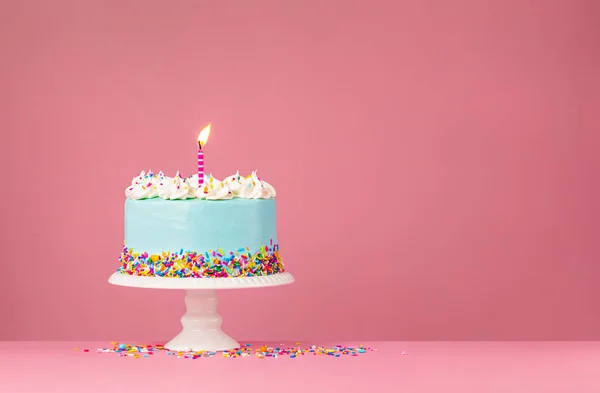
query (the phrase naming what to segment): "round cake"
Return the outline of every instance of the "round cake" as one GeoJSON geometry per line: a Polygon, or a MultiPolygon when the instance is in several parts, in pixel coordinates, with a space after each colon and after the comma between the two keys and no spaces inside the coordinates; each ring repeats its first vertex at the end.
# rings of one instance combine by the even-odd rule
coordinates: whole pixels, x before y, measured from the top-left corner
{"type": "Polygon", "coordinates": [[[126,196],[124,213],[125,245],[120,257],[119,273],[132,276],[178,278],[228,278],[266,276],[285,272],[277,241],[275,189],[268,183],[258,177],[256,172],[244,177],[237,173],[220,181],[209,175],[204,175],[204,181],[199,184],[198,174],[185,179],[178,173],[172,178],[161,173],[153,174],[150,170],[135,177],[125,191],[126,196]]]}

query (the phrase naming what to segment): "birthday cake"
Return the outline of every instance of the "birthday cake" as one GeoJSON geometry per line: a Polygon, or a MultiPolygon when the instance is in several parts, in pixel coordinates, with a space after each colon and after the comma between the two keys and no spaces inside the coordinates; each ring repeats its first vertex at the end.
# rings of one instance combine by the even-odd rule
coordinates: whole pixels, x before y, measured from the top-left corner
{"type": "Polygon", "coordinates": [[[125,190],[124,223],[125,244],[120,257],[119,273],[132,276],[175,278],[230,278],[264,276],[282,273],[284,269],[277,242],[275,189],[254,172],[247,176],[241,176],[237,173],[220,181],[209,175],[202,174],[202,181],[195,175],[185,178],[178,173],[173,177],[165,176],[162,172],[155,174],[150,171],[140,173],[125,190]]]}

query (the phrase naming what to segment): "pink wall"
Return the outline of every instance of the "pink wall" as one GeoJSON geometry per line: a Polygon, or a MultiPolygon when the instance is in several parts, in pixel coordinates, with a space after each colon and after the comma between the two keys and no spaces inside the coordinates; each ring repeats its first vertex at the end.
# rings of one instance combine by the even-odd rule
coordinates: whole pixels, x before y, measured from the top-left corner
{"type": "Polygon", "coordinates": [[[598,241],[600,235],[598,125],[599,88],[598,3],[594,1],[458,1],[272,2],[254,1],[107,1],[3,2],[0,18],[0,119],[3,178],[0,295],[0,340],[135,340],[168,339],[178,331],[183,305],[181,292],[128,289],[108,285],[107,278],[116,268],[122,241],[124,188],[140,169],[193,172],[198,127],[212,120],[214,129],[207,155],[208,169],[220,177],[238,169],[247,172],[256,169],[278,189],[280,243],[287,266],[298,281],[293,286],[222,294],[221,307],[227,331],[241,340],[282,339],[420,339],[425,340],[600,339],[600,299],[598,241]]]}

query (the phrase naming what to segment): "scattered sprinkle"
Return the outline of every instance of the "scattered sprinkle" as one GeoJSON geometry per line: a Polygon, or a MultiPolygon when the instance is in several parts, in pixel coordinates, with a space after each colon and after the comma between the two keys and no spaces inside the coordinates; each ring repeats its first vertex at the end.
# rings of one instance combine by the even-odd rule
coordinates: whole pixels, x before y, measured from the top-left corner
{"type": "MultiPolygon", "coordinates": [[[[115,342],[111,342],[111,348],[99,348],[96,353],[115,353],[123,357],[148,358],[153,356],[157,353],[164,353],[169,356],[188,359],[211,358],[219,355],[226,358],[254,357],[262,359],[265,358],[276,358],[288,356],[291,359],[307,355],[320,356],[330,356],[336,358],[343,356],[357,356],[370,352],[377,351],[376,349],[362,346],[354,347],[348,347],[340,345],[336,345],[331,348],[313,345],[307,348],[302,348],[298,345],[286,348],[282,343],[279,347],[271,347],[263,344],[253,351],[252,344],[243,344],[240,348],[224,351],[218,353],[214,351],[173,351],[165,349],[164,345],[134,345],[115,342]]],[[[86,348],[83,352],[90,352],[86,348]]],[[[403,355],[407,351],[403,351],[403,355]]]]}

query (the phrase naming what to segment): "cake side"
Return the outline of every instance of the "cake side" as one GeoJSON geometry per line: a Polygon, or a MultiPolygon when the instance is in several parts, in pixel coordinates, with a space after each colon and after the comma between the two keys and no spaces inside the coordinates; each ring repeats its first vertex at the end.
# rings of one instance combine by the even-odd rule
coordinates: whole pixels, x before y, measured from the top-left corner
{"type": "Polygon", "coordinates": [[[228,252],[248,247],[249,251],[254,252],[271,242],[277,243],[276,220],[276,199],[235,199],[219,201],[210,201],[198,199],[171,201],[156,199],[139,201],[127,199],[125,203],[125,245],[136,250],[141,250],[153,254],[164,252],[179,252],[183,250],[207,251],[221,249],[228,252]]]}

